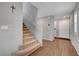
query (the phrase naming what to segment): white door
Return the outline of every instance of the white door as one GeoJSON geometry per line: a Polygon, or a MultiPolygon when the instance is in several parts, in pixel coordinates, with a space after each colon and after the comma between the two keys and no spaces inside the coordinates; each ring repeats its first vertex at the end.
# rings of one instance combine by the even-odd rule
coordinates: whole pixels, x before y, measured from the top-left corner
{"type": "Polygon", "coordinates": [[[44,20],[43,27],[43,38],[49,40],[53,40],[53,26],[54,28],[53,24],[54,26],[53,22],[54,24],[53,19],[54,18],[50,17],[52,18],[46,17],[42,19],[44,20]]]}
{"type": "Polygon", "coordinates": [[[58,31],[58,36],[61,37],[69,38],[69,19],[65,19],[63,20],[59,20],[59,21],[58,25],[59,23],[58,28],[59,26],[58,31]]]}
{"type": "Polygon", "coordinates": [[[50,26],[49,21],[47,17],[43,19],[44,21],[43,27],[44,35],[44,39],[49,39],[49,36],[50,32],[49,34],[50,28],[49,30],[50,26]]]}

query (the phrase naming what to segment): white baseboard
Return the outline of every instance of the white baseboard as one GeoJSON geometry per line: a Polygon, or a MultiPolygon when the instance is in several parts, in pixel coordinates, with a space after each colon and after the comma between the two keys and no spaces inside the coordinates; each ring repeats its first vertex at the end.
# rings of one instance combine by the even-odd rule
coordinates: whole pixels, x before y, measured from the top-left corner
{"type": "Polygon", "coordinates": [[[76,51],[78,54],[79,56],[79,48],[78,46],[79,42],[78,45],[76,41],[72,41],[71,39],[72,46],[73,45],[76,50],[76,51]]]}
{"type": "Polygon", "coordinates": [[[42,39],[44,40],[53,41],[55,39],[53,38],[51,39],[42,39]]]}

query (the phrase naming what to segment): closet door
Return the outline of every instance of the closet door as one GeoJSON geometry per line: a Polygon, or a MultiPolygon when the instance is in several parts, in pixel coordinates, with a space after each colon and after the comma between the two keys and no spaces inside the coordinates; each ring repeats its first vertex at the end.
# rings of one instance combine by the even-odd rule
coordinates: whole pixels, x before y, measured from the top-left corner
{"type": "Polygon", "coordinates": [[[54,26],[53,17],[46,17],[42,19],[44,20],[43,27],[43,37],[44,39],[52,41],[53,39],[53,30],[54,26]]]}

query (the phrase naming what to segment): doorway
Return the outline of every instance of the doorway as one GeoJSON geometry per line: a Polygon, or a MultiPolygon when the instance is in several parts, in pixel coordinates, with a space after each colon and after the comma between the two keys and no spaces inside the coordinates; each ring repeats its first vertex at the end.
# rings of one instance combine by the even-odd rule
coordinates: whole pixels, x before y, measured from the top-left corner
{"type": "Polygon", "coordinates": [[[69,18],[61,18],[54,21],[54,36],[57,37],[65,38],[69,38],[69,18]]]}

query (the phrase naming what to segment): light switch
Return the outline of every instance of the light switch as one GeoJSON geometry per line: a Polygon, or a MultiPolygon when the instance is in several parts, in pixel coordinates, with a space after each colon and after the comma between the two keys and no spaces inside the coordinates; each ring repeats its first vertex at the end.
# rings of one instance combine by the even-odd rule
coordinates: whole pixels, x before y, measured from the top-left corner
{"type": "Polygon", "coordinates": [[[1,30],[8,30],[8,25],[2,25],[1,28],[1,30]]]}

